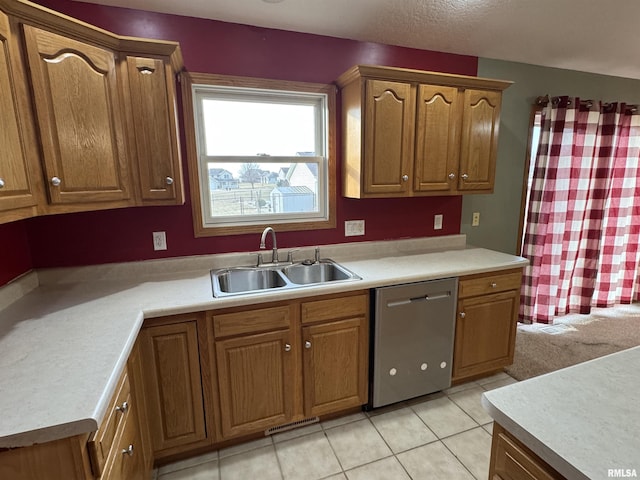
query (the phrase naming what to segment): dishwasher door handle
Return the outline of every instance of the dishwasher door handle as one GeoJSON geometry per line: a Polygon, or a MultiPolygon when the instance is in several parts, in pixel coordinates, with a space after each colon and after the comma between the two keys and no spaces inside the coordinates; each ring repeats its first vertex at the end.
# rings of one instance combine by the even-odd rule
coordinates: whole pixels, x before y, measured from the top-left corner
{"type": "Polygon", "coordinates": [[[451,297],[451,291],[450,291],[433,294],[429,294],[421,296],[387,302],[386,306],[389,308],[405,305],[416,302],[425,301],[430,301],[448,298],[451,297]]]}

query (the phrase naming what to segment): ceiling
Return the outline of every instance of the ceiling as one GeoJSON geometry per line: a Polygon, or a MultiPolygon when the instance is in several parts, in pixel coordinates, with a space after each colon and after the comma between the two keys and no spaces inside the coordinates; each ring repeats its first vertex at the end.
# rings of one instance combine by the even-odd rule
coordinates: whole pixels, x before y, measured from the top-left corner
{"type": "Polygon", "coordinates": [[[83,0],[88,2],[219,20],[237,23],[438,51],[461,54],[640,79],[640,2],[635,0],[314,0],[130,0],[83,0]]]}

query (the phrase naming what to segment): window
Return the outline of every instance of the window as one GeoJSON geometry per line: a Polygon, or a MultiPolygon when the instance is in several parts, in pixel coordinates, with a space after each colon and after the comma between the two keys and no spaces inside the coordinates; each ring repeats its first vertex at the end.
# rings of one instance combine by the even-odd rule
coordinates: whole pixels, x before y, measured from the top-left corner
{"type": "Polygon", "coordinates": [[[193,110],[185,113],[185,123],[189,132],[188,116],[193,120],[193,143],[190,153],[191,184],[196,236],[259,232],[268,224],[283,230],[303,230],[335,227],[334,201],[335,191],[335,160],[331,149],[334,124],[332,120],[335,103],[334,86],[208,75],[189,74],[188,89],[185,85],[185,106],[189,101],[193,110]]]}

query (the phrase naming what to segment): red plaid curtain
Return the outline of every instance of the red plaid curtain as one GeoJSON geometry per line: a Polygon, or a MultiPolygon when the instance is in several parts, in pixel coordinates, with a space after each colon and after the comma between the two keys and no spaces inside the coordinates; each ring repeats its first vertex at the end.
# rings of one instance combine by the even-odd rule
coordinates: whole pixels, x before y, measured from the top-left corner
{"type": "Polygon", "coordinates": [[[524,273],[522,289],[520,320],[526,323],[537,322],[552,323],[554,318],[569,313],[589,313],[592,306],[603,307],[638,300],[640,289],[639,264],[640,210],[640,183],[638,162],[640,158],[640,115],[636,115],[635,108],[620,104],[600,104],[599,108],[577,98],[557,97],[542,110],[541,131],[529,200],[522,254],[531,261],[524,273]]]}

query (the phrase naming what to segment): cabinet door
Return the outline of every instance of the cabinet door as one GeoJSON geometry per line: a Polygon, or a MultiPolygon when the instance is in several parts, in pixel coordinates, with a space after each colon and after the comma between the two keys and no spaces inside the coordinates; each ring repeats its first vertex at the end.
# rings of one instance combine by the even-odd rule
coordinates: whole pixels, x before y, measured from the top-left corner
{"type": "Polygon", "coordinates": [[[517,314],[519,303],[519,291],[507,291],[502,293],[462,299],[458,303],[458,314],[456,328],[453,371],[453,379],[457,381],[462,378],[496,370],[512,363],[513,359],[517,321],[517,314]]]}
{"type": "Polygon", "coordinates": [[[368,346],[367,323],[364,317],[303,327],[303,372],[305,413],[306,417],[326,414],[362,405],[367,402],[367,376],[368,346]]]}
{"type": "MultiPolygon", "coordinates": [[[[37,202],[34,192],[30,169],[39,162],[37,148],[33,130],[23,68],[18,49],[18,42],[14,38],[6,15],[0,11],[0,93],[0,123],[2,127],[0,131],[0,212],[19,208],[35,206],[37,202]]],[[[34,211],[24,216],[35,215],[34,211]]],[[[6,218],[11,221],[17,218],[6,218]]]]}
{"type": "Polygon", "coordinates": [[[215,342],[219,388],[221,420],[223,437],[227,438],[252,433],[289,422],[293,414],[294,357],[290,332],[286,330],[246,336],[215,342]]]}
{"type": "Polygon", "coordinates": [[[183,203],[181,166],[177,132],[176,103],[175,85],[171,65],[159,59],[128,56],[127,65],[133,124],[132,128],[135,133],[136,161],[138,168],[141,196],[143,203],[152,203],[165,200],[172,200],[176,203],[183,203]]]}
{"type": "Polygon", "coordinates": [[[147,327],[142,329],[142,357],[145,382],[145,395],[152,445],[155,452],[194,443],[206,439],[206,433],[196,325],[194,320],[180,323],[147,327]]]}
{"type": "Polygon", "coordinates": [[[416,136],[415,171],[413,187],[415,191],[423,192],[456,190],[458,170],[460,123],[460,110],[459,93],[457,88],[433,85],[419,85],[418,90],[417,121],[416,136]]]}
{"type": "Polygon", "coordinates": [[[501,103],[502,92],[467,89],[464,93],[464,104],[461,143],[459,190],[470,192],[476,191],[492,192],[494,187],[495,165],[497,153],[501,103]]]}
{"type": "Polygon", "coordinates": [[[366,99],[364,172],[365,170],[364,189],[367,194],[406,194],[410,193],[412,171],[415,116],[415,89],[410,84],[377,80],[367,80],[365,92],[366,99]]]}
{"type": "Polygon", "coordinates": [[[114,52],[93,46],[29,26],[24,26],[25,37],[37,118],[40,131],[50,201],[55,204],[83,203],[117,201],[129,198],[124,138],[122,129],[123,117],[121,112],[115,65],[116,61],[114,52]]]}

